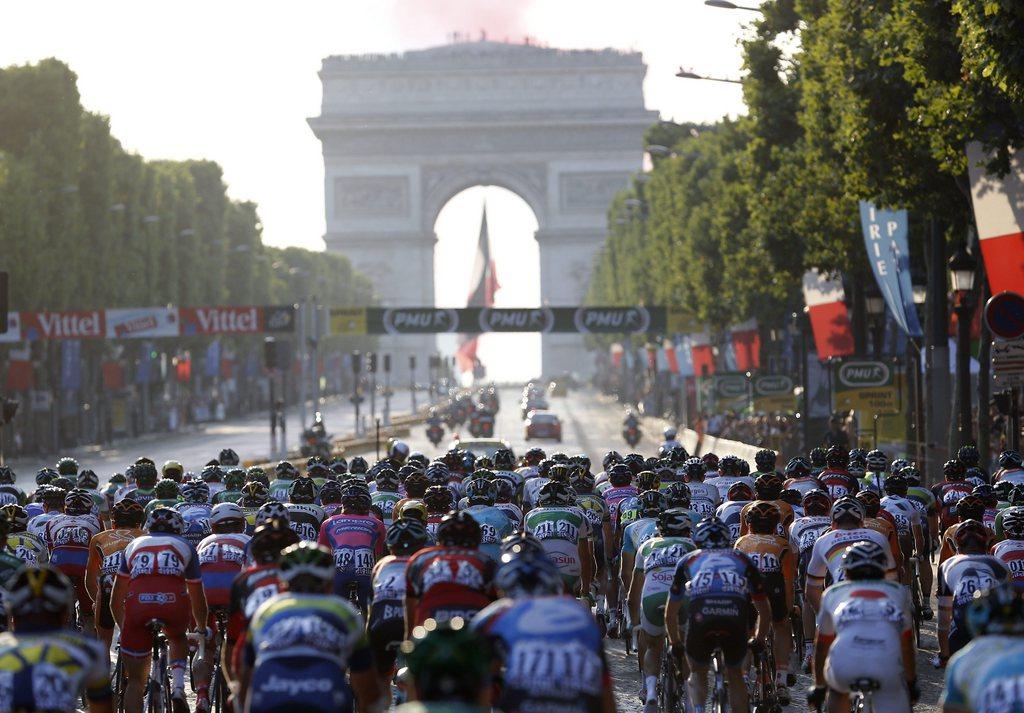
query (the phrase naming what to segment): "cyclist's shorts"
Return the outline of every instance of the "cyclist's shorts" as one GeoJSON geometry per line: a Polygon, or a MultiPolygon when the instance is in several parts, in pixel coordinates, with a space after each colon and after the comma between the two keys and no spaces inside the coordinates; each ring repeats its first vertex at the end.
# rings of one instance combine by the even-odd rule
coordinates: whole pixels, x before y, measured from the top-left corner
{"type": "Polygon", "coordinates": [[[121,650],[126,655],[136,657],[145,657],[152,652],[152,635],[147,626],[149,622],[156,619],[164,623],[163,631],[170,637],[184,636],[190,624],[192,616],[186,589],[179,590],[166,592],[130,591],[126,600],[124,626],[120,634],[121,650]]]}
{"type": "Polygon", "coordinates": [[[80,614],[84,616],[92,615],[93,610],[93,602],[85,586],[84,576],[70,578],[73,584],[80,614]]]}
{"type": "Polygon", "coordinates": [[[709,665],[716,648],[721,648],[726,666],[737,667],[741,666],[747,654],[747,606],[739,601],[727,599],[708,599],[691,603],[686,630],[685,648],[687,655],[697,663],[704,666],[709,665]]]}
{"type": "Polygon", "coordinates": [[[766,595],[770,605],[772,621],[778,623],[786,620],[788,616],[789,612],[786,601],[785,581],[781,575],[766,575],[763,580],[766,595]]]}
{"type": "Polygon", "coordinates": [[[336,572],[334,582],[335,594],[350,602],[353,592],[357,597],[359,603],[353,602],[361,609],[365,609],[372,594],[371,577],[349,573],[336,572]]]}
{"type": "Polygon", "coordinates": [[[393,670],[396,662],[398,645],[404,640],[404,619],[398,618],[393,618],[376,622],[369,628],[369,641],[375,668],[378,673],[386,674],[393,670]]]}
{"type": "Polygon", "coordinates": [[[111,630],[116,626],[110,608],[110,592],[107,588],[100,586],[99,600],[96,604],[97,609],[96,614],[97,625],[101,628],[111,630]]]}
{"type": "Polygon", "coordinates": [[[640,620],[639,624],[644,632],[650,636],[659,637],[665,635],[665,618],[664,614],[668,596],[668,590],[642,597],[640,609],[640,620]]]}
{"type": "Polygon", "coordinates": [[[298,710],[304,713],[351,713],[353,709],[353,696],[342,669],[335,663],[308,656],[277,658],[257,664],[252,674],[249,713],[293,713],[298,710]]]}

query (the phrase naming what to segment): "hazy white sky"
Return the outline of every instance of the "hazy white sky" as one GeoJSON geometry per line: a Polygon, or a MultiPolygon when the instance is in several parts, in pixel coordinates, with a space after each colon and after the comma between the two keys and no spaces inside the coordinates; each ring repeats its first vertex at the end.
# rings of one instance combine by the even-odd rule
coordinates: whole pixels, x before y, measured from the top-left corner
{"type": "MultiPolygon", "coordinates": [[[[320,146],[304,120],[320,113],[321,86],[316,73],[326,55],[398,51],[445,43],[453,30],[519,42],[525,34],[552,46],[567,48],[615,47],[642,51],[648,67],[645,89],[647,106],[673,120],[712,120],[744,110],[739,86],[674,78],[680,64],[704,74],[733,77],[740,73],[739,38],[753,14],[705,7],[701,0],[292,0],[286,3],[263,0],[143,1],[0,0],[0,65],[33,62],[52,55],[67,62],[77,74],[84,106],[110,117],[113,133],[129,149],[152,159],[209,158],[222,164],[231,196],[258,202],[267,243],[323,249],[323,170],[320,146]]],[[[482,195],[479,191],[453,201],[437,225],[442,244],[456,233],[472,245],[477,233],[482,195]]],[[[536,224],[528,208],[496,189],[487,194],[492,225],[528,241],[536,224]]],[[[509,251],[498,268],[507,276],[501,301],[508,305],[508,286],[536,268],[536,247],[509,251]]],[[[451,267],[466,273],[472,261],[472,251],[460,252],[465,268],[451,267]]]]}

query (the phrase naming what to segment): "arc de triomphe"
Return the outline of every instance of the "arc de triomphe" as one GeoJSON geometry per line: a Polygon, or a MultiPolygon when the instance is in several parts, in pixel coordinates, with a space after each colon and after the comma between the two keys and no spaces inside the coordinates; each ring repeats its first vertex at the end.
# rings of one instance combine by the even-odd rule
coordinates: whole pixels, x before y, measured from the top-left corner
{"type": "MultiPolygon", "coordinates": [[[[515,192],[529,204],[537,218],[542,302],[555,306],[579,304],[585,293],[594,258],[604,241],[608,202],[642,165],[642,133],[657,117],[644,107],[642,83],[646,69],[639,54],[608,50],[560,50],[528,45],[484,41],[453,44],[396,55],[337,56],[324,59],[320,75],[324,87],[321,114],[308,122],[322,144],[325,168],[326,248],[346,254],[357,269],[371,277],[384,306],[430,306],[434,304],[434,226],[441,208],[458,192],[476,185],[498,185],[515,192]]],[[[585,367],[577,335],[544,335],[541,361],[546,375],[585,367]]],[[[408,354],[420,354],[420,365],[434,348],[433,339],[406,336],[381,346],[397,356],[397,369],[404,369],[408,354]]]]}

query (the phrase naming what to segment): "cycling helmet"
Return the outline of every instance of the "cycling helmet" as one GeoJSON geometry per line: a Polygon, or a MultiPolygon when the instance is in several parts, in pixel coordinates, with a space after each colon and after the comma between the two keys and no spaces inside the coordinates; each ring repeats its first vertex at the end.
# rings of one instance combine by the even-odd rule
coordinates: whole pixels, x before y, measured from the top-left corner
{"type": "Polygon", "coordinates": [[[811,473],[811,466],[803,457],[795,457],[788,462],[785,469],[785,474],[787,478],[798,479],[803,479],[809,477],[811,473]]]}
{"type": "Polygon", "coordinates": [[[667,508],[667,501],[664,495],[656,490],[649,490],[639,494],[637,508],[641,517],[650,518],[656,517],[659,513],[667,508]]]}
{"type": "Polygon", "coordinates": [[[880,497],[876,492],[869,490],[864,490],[859,492],[855,495],[855,499],[863,506],[865,517],[876,518],[881,508],[880,497]]]}
{"type": "Polygon", "coordinates": [[[921,475],[919,469],[911,465],[899,469],[898,471],[894,469],[895,472],[903,476],[908,481],[908,486],[912,487],[920,485],[921,479],[921,475]]]}
{"type": "Polygon", "coordinates": [[[734,482],[729,488],[727,492],[727,498],[729,501],[738,502],[750,501],[754,499],[754,494],[753,490],[747,482],[734,482]]]}
{"type": "Polygon", "coordinates": [[[718,471],[720,464],[720,459],[715,453],[711,452],[706,454],[701,457],[701,460],[705,463],[707,471],[718,471]]]}
{"type": "Polygon", "coordinates": [[[136,463],[131,470],[134,476],[134,479],[139,489],[151,489],[157,481],[158,475],[155,466],[150,462],[143,462],[141,463],[136,463]]]}
{"type": "Polygon", "coordinates": [[[233,521],[240,521],[244,522],[245,518],[243,511],[237,504],[228,502],[218,504],[213,507],[210,518],[210,523],[212,527],[222,523],[233,521]]]}
{"type": "Polygon", "coordinates": [[[377,473],[375,479],[378,492],[396,492],[401,484],[401,480],[398,473],[391,468],[382,468],[377,473]]]}
{"type": "Polygon", "coordinates": [[[983,553],[988,549],[990,532],[982,522],[972,519],[968,519],[959,523],[953,535],[953,542],[958,553],[972,552],[983,553]]]}
{"type": "Polygon", "coordinates": [[[66,491],[51,485],[43,485],[36,492],[36,498],[46,506],[51,507],[60,507],[63,505],[66,491]]]}
{"type": "Polygon", "coordinates": [[[349,463],[348,472],[354,474],[361,474],[365,475],[368,472],[369,468],[367,461],[362,456],[354,456],[349,463]]]}
{"type": "Polygon", "coordinates": [[[968,627],[975,637],[985,635],[1017,635],[1024,634],[1024,600],[1012,582],[998,584],[990,589],[976,592],[972,602],[968,605],[966,616],[968,627]]]}
{"type": "Polygon", "coordinates": [[[858,447],[850,449],[848,456],[848,462],[852,464],[856,462],[866,465],[867,464],[868,452],[864,449],[858,447]]]}
{"type": "Polygon", "coordinates": [[[809,457],[812,467],[821,469],[826,466],[826,452],[824,448],[820,447],[814,447],[809,453],[809,457]]]}
{"type": "Polygon", "coordinates": [[[218,459],[221,466],[235,466],[239,465],[240,460],[238,455],[232,448],[226,448],[221,450],[218,459]]]}
{"type": "Polygon", "coordinates": [[[586,469],[577,468],[571,473],[570,482],[571,487],[579,493],[588,493],[592,491],[595,485],[595,476],[586,469]]]}
{"type": "Polygon", "coordinates": [[[309,479],[317,478],[326,480],[332,478],[335,474],[323,463],[318,461],[308,465],[306,474],[309,479]]]}
{"type": "Polygon", "coordinates": [[[627,465],[623,464],[614,464],[608,472],[608,481],[615,487],[624,487],[629,485],[633,477],[633,473],[627,465]]]}
{"type": "Polygon", "coordinates": [[[494,577],[494,586],[503,596],[517,599],[530,596],[548,596],[561,594],[563,590],[562,578],[558,570],[547,556],[525,552],[514,554],[504,558],[494,577]]]}
{"type": "Polygon", "coordinates": [[[1013,450],[1006,450],[999,455],[998,461],[999,467],[1005,470],[1012,470],[1021,468],[1023,463],[1021,454],[1013,450]]]}
{"type": "Polygon", "coordinates": [[[335,455],[332,459],[329,465],[330,470],[337,475],[341,475],[348,472],[348,463],[346,459],[339,455],[335,455]]]}
{"type": "MultiPolygon", "coordinates": [[[[568,455],[562,452],[557,452],[551,455],[551,459],[557,463],[568,463],[569,459],[568,455]]],[[[629,454],[641,459],[643,457],[638,454],[629,454]]]]}
{"type": "Polygon", "coordinates": [[[901,474],[891,474],[886,477],[883,486],[884,492],[889,495],[898,496],[904,496],[907,494],[909,485],[906,477],[901,474]]]}
{"type": "Polygon", "coordinates": [[[853,497],[845,496],[833,502],[830,513],[831,519],[834,523],[845,523],[858,525],[862,523],[864,518],[864,510],[863,505],[853,497]]]}
{"type": "Polygon", "coordinates": [[[111,509],[111,518],[115,528],[139,528],[145,522],[146,516],[143,506],[136,501],[129,498],[125,498],[113,505],[111,509]]]}
{"type": "Polygon", "coordinates": [[[556,463],[548,470],[548,478],[552,481],[561,482],[567,484],[570,482],[570,474],[572,470],[567,464],[556,463]]]}
{"type": "Polygon", "coordinates": [[[76,488],[68,491],[64,499],[65,509],[65,513],[69,515],[86,515],[91,513],[94,505],[93,497],[87,491],[76,488]]]}
{"type": "Polygon", "coordinates": [[[491,459],[485,456],[483,456],[475,460],[474,468],[481,469],[490,469],[494,467],[491,459]]]}
{"type": "Polygon", "coordinates": [[[831,499],[827,493],[821,490],[811,490],[804,495],[801,502],[804,512],[806,516],[815,516],[820,517],[828,515],[832,503],[831,499]]]}
{"type": "Polygon", "coordinates": [[[414,473],[406,477],[403,483],[404,489],[408,497],[415,498],[422,498],[427,488],[431,482],[425,474],[414,473]]]}
{"type": "Polygon", "coordinates": [[[885,453],[878,449],[874,449],[867,454],[866,461],[867,470],[874,472],[885,472],[888,467],[888,459],[885,453]]]}
{"type": "Polygon", "coordinates": [[[993,486],[996,493],[1000,501],[1008,502],[1010,495],[1014,488],[1014,484],[1009,481],[1000,481],[993,486]]]}
{"type": "Polygon", "coordinates": [[[476,548],[480,545],[482,536],[480,524],[470,515],[463,512],[447,514],[438,525],[436,536],[439,545],[451,547],[476,548]]]}
{"type": "Polygon", "coordinates": [[[963,463],[957,459],[954,458],[946,461],[943,466],[943,472],[944,476],[947,481],[955,482],[963,480],[966,474],[966,470],[963,463]]]}
{"type": "Polygon", "coordinates": [[[200,475],[203,482],[214,482],[218,483],[222,482],[225,474],[223,469],[218,465],[212,465],[203,468],[200,475]]]}
{"type": "Polygon", "coordinates": [[[403,441],[396,440],[392,442],[388,452],[388,457],[398,465],[402,465],[406,460],[410,453],[410,447],[403,441]]]}
{"type": "Polygon", "coordinates": [[[691,490],[687,484],[682,482],[673,482],[668,485],[664,492],[667,508],[689,508],[691,504],[692,496],[691,490]]]}
{"type": "Polygon", "coordinates": [[[572,456],[571,461],[581,468],[587,471],[591,470],[591,461],[590,457],[583,453],[579,453],[572,456]]]}
{"type": "MultiPolygon", "coordinates": [[[[324,546],[313,542],[301,541],[286,547],[281,553],[279,577],[283,581],[289,584],[289,589],[295,589],[295,583],[307,584],[302,578],[308,578],[311,585],[310,589],[314,590],[334,580],[335,566],[333,554],[324,546]]],[[[307,589],[304,585],[297,589],[307,589]]]]}
{"type": "Polygon", "coordinates": [[[425,468],[429,463],[427,456],[422,453],[417,451],[410,454],[406,461],[405,465],[414,465],[420,468],[425,468]]]}
{"type": "Polygon", "coordinates": [[[496,476],[490,469],[478,468],[467,480],[482,479],[490,481],[496,480],[496,476]]]}
{"type": "Polygon", "coordinates": [[[6,465],[0,465],[0,484],[13,484],[17,478],[12,468],[6,465]]]}
{"type": "Polygon", "coordinates": [[[182,480],[184,473],[184,468],[180,462],[172,460],[168,460],[162,465],[161,472],[162,477],[180,483],[182,480]]]}
{"type": "Polygon", "coordinates": [[[337,481],[329,480],[324,483],[319,492],[319,497],[321,505],[327,505],[340,504],[343,491],[343,486],[337,481]]]}
{"type": "Polygon", "coordinates": [[[837,446],[832,446],[826,451],[825,458],[825,466],[832,468],[838,468],[845,469],[849,463],[849,458],[848,453],[837,446]]]}
{"type": "Polygon", "coordinates": [[[777,455],[774,451],[767,449],[761,449],[756,452],[755,457],[755,464],[759,471],[764,472],[772,471],[775,469],[777,460],[777,455]]]}
{"type": "Polygon", "coordinates": [[[622,462],[622,456],[616,450],[611,450],[606,453],[602,460],[602,469],[607,472],[611,466],[622,462]]]}
{"type": "Polygon", "coordinates": [[[254,524],[258,526],[262,523],[277,519],[284,521],[286,523],[290,523],[290,514],[285,504],[277,501],[272,501],[262,504],[256,514],[254,524]]]}
{"type": "Polygon", "coordinates": [[[863,479],[866,474],[866,468],[863,464],[857,463],[852,463],[847,466],[847,472],[856,479],[863,479]]]}
{"type": "Polygon", "coordinates": [[[840,566],[845,578],[851,580],[882,579],[885,575],[888,568],[888,558],[885,551],[879,544],[869,540],[865,540],[850,545],[843,552],[840,566]]]}
{"type": "Polygon", "coordinates": [[[10,503],[0,507],[0,519],[5,519],[7,526],[7,534],[18,533],[26,531],[29,519],[27,511],[19,505],[14,503],[10,503]]]}
{"type": "Polygon", "coordinates": [[[971,494],[975,495],[981,498],[985,504],[987,508],[995,508],[998,504],[999,499],[994,487],[986,483],[982,483],[974,487],[971,494]]]}
{"type": "Polygon", "coordinates": [[[436,462],[429,465],[425,470],[423,475],[430,483],[438,485],[445,485],[452,477],[452,470],[445,464],[440,462],[436,462]]]}
{"type": "Polygon", "coordinates": [[[515,466],[515,460],[513,452],[507,448],[500,448],[495,451],[493,458],[494,467],[499,470],[512,470],[515,466]]]}
{"type": "Polygon", "coordinates": [[[987,483],[988,479],[986,475],[982,469],[975,467],[968,467],[965,472],[965,480],[978,484],[987,483]]]}
{"type": "Polygon", "coordinates": [[[249,543],[249,550],[252,557],[255,562],[262,565],[276,563],[280,558],[282,550],[299,541],[299,537],[289,526],[286,520],[280,519],[269,519],[256,527],[249,543]]]}
{"type": "MultiPolygon", "coordinates": [[[[269,478],[264,468],[259,466],[252,466],[244,471],[244,482],[251,482],[255,481],[262,482],[269,486],[269,478]]],[[[240,484],[237,489],[241,489],[240,484]]]]}
{"type": "Polygon", "coordinates": [[[689,513],[686,509],[677,507],[670,507],[658,513],[658,523],[657,527],[660,535],[665,537],[676,536],[682,536],[686,537],[690,536],[692,528],[692,522],[689,513]]]}
{"type": "MultiPolygon", "coordinates": [[[[1009,539],[1024,539],[1024,509],[1018,506],[1008,508],[1002,518],[1002,527],[1005,534],[1009,539]]],[[[6,509],[13,506],[5,506],[6,509]]]]}
{"type": "Polygon", "coordinates": [[[55,487],[66,492],[74,488],[75,487],[74,483],[70,478],[63,476],[59,476],[52,481],[51,486],[55,487]]]}
{"type": "Polygon", "coordinates": [[[545,458],[537,465],[537,476],[546,478],[550,469],[555,463],[553,460],[545,458]]]}
{"type": "Polygon", "coordinates": [[[465,487],[465,494],[470,505],[494,505],[497,497],[497,486],[495,481],[480,478],[476,478],[468,483],[465,487]]]}
{"type": "Polygon", "coordinates": [[[453,509],[453,503],[452,492],[446,485],[436,485],[428,487],[422,499],[432,513],[447,513],[453,509]]]}
{"type": "Polygon", "coordinates": [[[242,495],[241,501],[244,507],[258,507],[266,503],[269,497],[269,491],[266,485],[257,481],[252,481],[244,485],[241,489],[242,495]]]}
{"type": "Polygon", "coordinates": [[[802,493],[798,490],[791,488],[786,488],[780,493],[779,500],[795,507],[799,507],[801,505],[802,497],[802,493]]]}
{"type": "Polygon", "coordinates": [[[985,502],[979,497],[972,494],[967,494],[956,503],[956,515],[960,521],[971,520],[983,520],[985,508],[985,502]]]}
{"type": "Polygon", "coordinates": [[[299,504],[310,504],[315,502],[316,498],[316,486],[311,477],[301,477],[293,480],[289,488],[289,502],[299,504]]]}
{"type": "Polygon", "coordinates": [[[80,468],[79,464],[74,458],[68,457],[63,457],[56,463],[56,470],[59,475],[75,477],[78,475],[80,468]]]}
{"type": "Polygon", "coordinates": [[[341,500],[342,507],[345,513],[364,515],[369,514],[372,503],[372,499],[366,488],[354,484],[346,486],[342,493],[341,500]]]}
{"type": "Polygon", "coordinates": [[[718,470],[722,476],[729,477],[737,477],[741,475],[742,468],[740,464],[740,459],[734,455],[725,455],[719,462],[718,470]]]}
{"type": "Polygon", "coordinates": [[[899,459],[894,459],[890,465],[890,472],[895,474],[901,472],[904,468],[914,466],[909,460],[902,458],[897,458],[899,459]]]}
{"type": "Polygon", "coordinates": [[[731,539],[728,526],[720,520],[715,518],[700,522],[693,533],[693,540],[698,549],[727,549],[732,547],[731,539]]]}
{"type": "Polygon", "coordinates": [[[293,479],[299,475],[299,472],[296,466],[292,462],[285,460],[279,462],[275,468],[275,473],[278,478],[285,479],[293,479]]]}
{"type": "Polygon", "coordinates": [[[224,482],[226,491],[239,491],[243,485],[247,482],[247,473],[242,469],[236,468],[228,471],[225,476],[224,482]]]}
{"type": "Polygon", "coordinates": [[[1008,502],[1012,505],[1024,505],[1024,483],[1014,485],[1008,497],[1008,502]]]}
{"type": "Polygon", "coordinates": [[[763,529],[767,532],[774,532],[781,519],[781,515],[777,507],[770,502],[764,501],[756,501],[747,507],[744,516],[745,522],[755,531],[763,529]]]}
{"type": "Polygon", "coordinates": [[[503,479],[498,479],[495,481],[496,491],[496,503],[512,503],[516,494],[515,488],[509,480],[503,479]]]}
{"type": "Polygon", "coordinates": [[[524,531],[518,531],[503,538],[500,544],[500,550],[503,561],[506,556],[526,553],[537,554],[545,556],[546,552],[540,540],[530,532],[524,531]]]}
{"type": "Polygon", "coordinates": [[[707,470],[707,466],[704,461],[698,458],[690,458],[684,461],[683,466],[684,472],[687,479],[692,482],[703,482],[707,470]]]}
{"type": "Polygon", "coordinates": [[[158,507],[150,511],[146,519],[145,529],[151,533],[158,532],[179,535],[183,534],[186,528],[185,522],[180,512],[171,508],[165,507],[158,507]]]}
{"type": "Polygon", "coordinates": [[[660,489],[660,478],[656,472],[649,470],[644,470],[637,474],[636,479],[636,488],[641,492],[656,490],[660,489]]]}
{"type": "Polygon", "coordinates": [[[413,629],[411,638],[403,642],[400,649],[405,656],[407,669],[414,683],[418,699],[426,703],[434,702],[474,704],[480,697],[480,692],[489,688],[494,658],[489,639],[474,631],[461,617],[455,617],[442,624],[431,618],[413,629]]]}
{"type": "Polygon", "coordinates": [[[70,613],[74,605],[76,596],[74,587],[69,579],[55,568],[48,565],[27,565],[17,570],[6,583],[4,601],[8,613],[15,619],[44,615],[51,615],[65,617],[70,613]]]}
{"type": "Polygon", "coordinates": [[[957,452],[957,458],[968,467],[975,467],[979,465],[981,457],[979,449],[974,445],[967,445],[961,446],[957,452]]]}
{"type": "Polygon", "coordinates": [[[537,506],[544,507],[566,507],[575,504],[575,493],[567,484],[554,480],[547,483],[541,487],[536,498],[537,506]]]}
{"type": "Polygon", "coordinates": [[[387,530],[386,543],[391,553],[397,556],[409,556],[430,543],[430,537],[424,523],[418,519],[407,517],[403,517],[396,520],[387,530]]]}
{"type": "Polygon", "coordinates": [[[185,484],[181,487],[181,495],[184,501],[188,503],[201,504],[209,503],[210,495],[210,487],[206,482],[200,481],[193,481],[185,484]]]}
{"type": "Polygon", "coordinates": [[[778,500],[783,488],[783,481],[775,472],[769,472],[758,476],[754,483],[754,490],[759,500],[778,500]]]}
{"type": "Polygon", "coordinates": [[[545,459],[546,455],[545,451],[542,448],[534,447],[527,450],[523,457],[524,463],[529,466],[535,466],[545,459]]]}
{"type": "Polygon", "coordinates": [[[663,436],[664,440],[668,441],[675,440],[677,436],[677,429],[672,427],[667,427],[663,429],[663,436]]]}
{"type": "Polygon", "coordinates": [[[638,474],[644,467],[645,460],[642,455],[635,453],[630,453],[623,457],[623,465],[627,466],[633,475],[638,474]]]}
{"type": "Polygon", "coordinates": [[[76,485],[78,488],[87,489],[96,489],[99,485],[99,481],[98,477],[94,471],[87,469],[83,469],[78,475],[76,485]]]}
{"type": "Polygon", "coordinates": [[[118,486],[122,486],[126,484],[127,480],[123,474],[115,472],[116,473],[112,474],[108,480],[108,483],[118,486]]]}
{"type": "Polygon", "coordinates": [[[164,478],[157,482],[154,488],[154,495],[156,499],[165,500],[177,500],[180,494],[180,490],[177,482],[168,478],[164,478]]]}

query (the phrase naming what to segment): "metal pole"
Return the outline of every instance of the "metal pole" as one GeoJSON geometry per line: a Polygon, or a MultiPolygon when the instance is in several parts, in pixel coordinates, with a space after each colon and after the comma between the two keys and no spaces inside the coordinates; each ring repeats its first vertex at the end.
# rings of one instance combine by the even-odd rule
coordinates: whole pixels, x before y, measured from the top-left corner
{"type": "Polygon", "coordinates": [[[411,410],[414,414],[417,410],[416,389],[415,371],[416,365],[416,359],[415,355],[410,355],[409,359],[410,375],[411,410]]]}
{"type": "Polygon", "coordinates": [[[1010,425],[1009,444],[1009,449],[1019,452],[1020,444],[1020,416],[1019,403],[1020,393],[1017,387],[1013,387],[1010,391],[1011,404],[1009,421],[1010,425]]]}
{"type": "Polygon", "coordinates": [[[965,295],[954,309],[958,320],[956,368],[957,396],[958,405],[957,446],[963,446],[974,442],[972,424],[972,407],[970,365],[970,333],[972,313],[972,301],[965,295]]]}
{"type": "Polygon", "coordinates": [[[277,448],[277,407],[275,383],[275,370],[271,369],[268,376],[269,384],[269,399],[270,405],[269,409],[270,417],[270,448],[269,457],[274,459],[277,448]]]}
{"type": "Polygon", "coordinates": [[[391,366],[390,362],[391,358],[390,354],[383,354],[384,377],[385,381],[384,388],[384,403],[383,418],[385,425],[390,426],[391,421],[390,416],[390,406],[391,390],[390,386],[391,366]]]}
{"type": "Polygon", "coordinates": [[[949,451],[951,399],[948,338],[947,279],[947,258],[944,232],[935,218],[930,220],[930,244],[927,303],[931,311],[929,357],[929,371],[931,379],[931,391],[927,400],[931,405],[931,420],[927,446],[940,450],[933,462],[942,462],[949,451]]]}
{"type": "Polygon", "coordinates": [[[380,436],[381,420],[376,418],[375,423],[375,451],[376,461],[380,459],[379,453],[380,451],[380,436]]]}
{"type": "Polygon", "coordinates": [[[300,361],[299,394],[299,402],[300,434],[305,431],[305,422],[307,404],[306,397],[307,371],[306,373],[307,361],[307,349],[306,310],[306,299],[302,298],[299,307],[298,321],[299,323],[299,333],[298,338],[299,348],[298,352],[300,361]]]}

